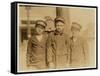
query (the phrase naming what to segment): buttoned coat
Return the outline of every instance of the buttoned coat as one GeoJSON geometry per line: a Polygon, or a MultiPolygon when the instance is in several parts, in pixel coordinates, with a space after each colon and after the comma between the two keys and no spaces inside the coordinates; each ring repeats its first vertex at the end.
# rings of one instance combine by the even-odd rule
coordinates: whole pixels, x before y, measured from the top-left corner
{"type": "Polygon", "coordinates": [[[86,41],[87,40],[81,37],[77,37],[77,40],[75,41],[73,41],[73,38],[69,38],[71,39],[71,45],[70,50],[71,48],[71,54],[70,52],[71,56],[70,58],[71,58],[70,62],[71,60],[70,65],[71,63],[71,67],[85,67],[87,65],[89,58],[89,49],[88,42],[86,41]]]}
{"type": "Polygon", "coordinates": [[[39,40],[37,39],[35,33],[28,41],[27,54],[27,64],[28,66],[32,66],[38,68],[38,69],[42,69],[46,68],[46,45],[47,35],[45,34],[44,33],[43,37],[41,41],[37,41],[39,40]]]}
{"type": "Polygon", "coordinates": [[[53,69],[54,68],[64,68],[68,67],[69,62],[70,58],[69,42],[69,38],[68,35],[64,34],[66,33],[62,33],[60,34],[56,33],[56,31],[52,33],[51,33],[48,38],[47,43],[47,60],[48,64],[51,63],[55,64],[54,65],[53,69]]]}

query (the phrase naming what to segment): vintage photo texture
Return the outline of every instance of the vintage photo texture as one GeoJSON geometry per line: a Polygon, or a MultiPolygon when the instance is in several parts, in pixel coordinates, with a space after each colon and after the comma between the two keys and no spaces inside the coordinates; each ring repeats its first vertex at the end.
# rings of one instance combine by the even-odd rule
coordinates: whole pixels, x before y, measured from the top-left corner
{"type": "Polygon", "coordinates": [[[17,60],[17,64],[18,72],[42,71],[53,70],[66,69],[64,70],[70,69],[95,68],[96,66],[96,8],[82,7],[61,6],[46,5],[36,4],[35,4],[19,4],[17,9],[18,11],[18,21],[17,32],[18,40],[17,60]]]}

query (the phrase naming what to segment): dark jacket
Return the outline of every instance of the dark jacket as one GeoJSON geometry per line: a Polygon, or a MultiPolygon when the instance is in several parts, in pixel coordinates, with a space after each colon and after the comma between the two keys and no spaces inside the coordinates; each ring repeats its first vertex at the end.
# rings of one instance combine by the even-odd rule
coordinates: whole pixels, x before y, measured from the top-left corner
{"type": "Polygon", "coordinates": [[[89,47],[87,41],[81,37],[78,37],[76,41],[73,41],[73,38],[71,38],[71,67],[85,67],[88,62],[89,54],[89,48],[88,50],[89,47]]]}
{"type": "Polygon", "coordinates": [[[59,34],[55,31],[56,32],[51,33],[48,38],[47,43],[47,60],[48,64],[52,62],[54,64],[54,68],[64,68],[68,67],[69,62],[70,58],[69,42],[69,38],[68,35],[67,35],[63,33],[59,34]]]}
{"type": "Polygon", "coordinates": [[[47,36],[48,35],[44,34],[42,39],[41,42],[37,40],[36,35],[33,35],[28,41],[27,54],[27,65],[30,66],[34,66],[38,68],[46,68],[46,44],[47,36]]]}

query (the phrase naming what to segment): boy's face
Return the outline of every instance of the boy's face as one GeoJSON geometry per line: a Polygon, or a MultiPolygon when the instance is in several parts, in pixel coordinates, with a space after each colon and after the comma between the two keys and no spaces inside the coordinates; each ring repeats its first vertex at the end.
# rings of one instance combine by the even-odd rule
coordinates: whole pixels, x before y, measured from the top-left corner
{"type": "Polygon", "coordinates": [[[73,28],[71,29],[72,33],[73,38],[74,37],[78,37],[80,31],[76,28],[73,28]]]}
{"type": "Polygon", "coordinates": [[[56,26],[55,26],[57,31],[60,32],[62,32],[64,29],[64,25],[65,27],[64,23],[59,21],[60,22],[56,22],[56,26]]]}
{"type": "Polygon", "coordinates": [[[35,29],[36,29],[37,34],[40,35],[45,31],[45,28],[41,25],[37,25],[35,29]]]}

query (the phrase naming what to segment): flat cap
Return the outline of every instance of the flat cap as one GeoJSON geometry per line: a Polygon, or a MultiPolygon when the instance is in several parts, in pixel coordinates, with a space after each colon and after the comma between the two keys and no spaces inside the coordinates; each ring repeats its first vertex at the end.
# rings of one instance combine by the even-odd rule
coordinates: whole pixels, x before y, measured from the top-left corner
{"type": "Polygon", "coordinates": [[[76,22],[72,22],[72,27],[70,28],[75,28],[79,30],[82,28],[80,24],[76,22]]]}
{"type": "Polygon", "coordinates": [[[41,20],[37,20],[36,23],[36,25],[40,25],[44,27],[48,26],[47,25],[45,21],[41,20]]]}
{"type": "Polygon", "coordinates": [[[65,21],[63,17],[57,17],[56,19],[55,17],[55,22],[61,21],[61,22],[65,23],[65,21]]]}

